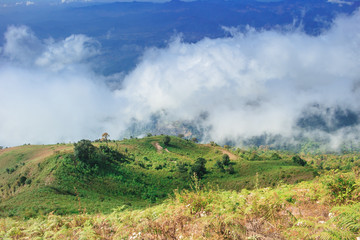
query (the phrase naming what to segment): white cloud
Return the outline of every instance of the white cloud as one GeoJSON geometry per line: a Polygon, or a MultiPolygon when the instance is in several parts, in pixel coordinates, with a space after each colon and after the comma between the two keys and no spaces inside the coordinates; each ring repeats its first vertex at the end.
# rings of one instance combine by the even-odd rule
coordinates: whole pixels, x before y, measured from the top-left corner
{"type": "MultiPolygon", "coordinates": [[[[125,76],[121,90],[112,91],[106,87],[103,81],[108,78],[95,73],[91,68],[91,58],[100,52],[100,46],[95,40],[83,35],[73,35],[61,41],[47,40],[40,40],[26,27],[10,27],[5,34],[5,42],[0,58],[0,101],[3,105],[0,109],[0,145],[14,145],[26,143],[50,143],[64,141],[74,141],[84,138],[98,138],[105,130],[114,138],[119,137],[131,119],[135,118],[146,123],[154,112],[165,112],[164,121],[196,119],[205,112],[209,114],[200,124],[204,127],[209,127],[209,139],[220,141],[250,137],[266,133],[291,136],[299,130],[294,128],[298,118],[309,104],[318,103],[330,108],[338,106],[360,112],[358,88],[360,80],[360,14],[358,10],[352,17],[338,17],[330,30],[316,37],[307,35],[300,31],[285,32],[251,30],[246,33],[238,33],[226,38],[212,39],[204,39],[196,43],[183,43],[180,38],[176,38],[164,49],[153,48],[146,51],[134,71],[125,76]]],[[[332,145],[337,145],[338,140],[349,135],[349,128],[344,128],[330,135],[332,145]]]]}
{"type": "Polygon", "coordinates": [[[49,41],[46,46],[46,50],[43,52],[41,56],[36,59],[35,63],[40,66],[45,67],[49,67],[54,70],[58,70],[62,69],[67,66],[72,66],[73,64],[81,62],[88,59],[93,56],[97,55],[99,52],[98,47],[98,43],[92,39],[83,35],[73,35],[60,42],[53,42],[53,40],[49,41]]]}
{"type": "MultiPolygon", "coordinates": [[[[27,27],[10,27],[5,35],[6,42],[4,46],[3,54],[0,58],[0,101],[3,105],[0,109],[0,145],[16,145],[26,143],[53,143],[63,141],[74,141],[83,138],[97,138],[104,130],[110,131],[116,124],[109,125],[116,113],[115,106],[120,105],[113,97],[112,93],[101,80],[104,77],[96,75],[84,61],[98,52],[96,41],[82,35],[73,35],[62,41],[56,42],[52,40],[40,41],[27,27]]],[[[115,136],[116,129],[112,130],[115,136]]]]}
{"type": "Polygon", "coordinates": [[[41,43],[30,29],[24,26],[16,27],[11,25],[5,34],[5,44],[3,48],[3,53],[5,57],[9,58],[10,61],[14,62],[18,62],[22,64],[30,64],[36,56],[41,49],[43,47],[41,43]]]}
{"type": "Polygon", "coordinates": [[[118,92],[118,96],[126,96],[129,102],[128,112],[140,119],[147,119],[151,113],[166,109],[168,118],[175,120],[181,119],[186,120],[193,119],[206,110],[210,115],[204,124],[211,126],[210,137],[215,140],[220,141],[231,138],[256,136],[265,133],[291,135],[297,118],[304,107],[315,102],[322,103],[329,106],[349,106],[359,111],[358,95],[352,93],[354,82],[360,78],[360,65],[359,60],[360,52],[360,15],[358,11],[352,18],[344,17],[338,19],[331,30],[317,37],[309,36],[300,31],[287,33],[272,31],[257,32],[252,30],[245,34],[232,34],[232,37],[220,39],[206,39],[194,44],[184,43],[178,38],[165,49],[152,49],[146,52],[142,61],[132,73],[125,78],[124,89],[118,92]]]}
{"type": "Polygon", "coordinates": [[[352,2],[345,1],[339,0],[328,0],[329,3],[333,3],[342,5],[343,4],[347,5],[351,5],[354,3],[352,2]]]}

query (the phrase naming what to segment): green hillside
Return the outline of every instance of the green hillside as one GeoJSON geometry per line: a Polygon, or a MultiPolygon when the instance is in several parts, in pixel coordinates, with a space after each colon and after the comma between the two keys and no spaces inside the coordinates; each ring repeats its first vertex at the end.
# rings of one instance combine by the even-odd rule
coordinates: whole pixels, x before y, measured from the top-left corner
{"type": "Polygon", "coordinates": [[[129,139],[120,141],[98,142],[90,143],[92,154],[82,159],[80,155],[75,152],[73,144],[44,145],[38,146],[28,145],[0,150],[0,189],[1,193],[0,212],[1,217],[16,217],[29,218],[50,213],[64,215],[84,212],[91,213],[110,213],[114,208],[124,205],[131,209],[139,209],[158,204],[174,194],[174,190],[190,189],[191,179],[195,171],[201,179],[202,184],[209,184],[224,190],[233,190],[252,189],[256,187],[273,187],[285,183],[294,183],[311,179],[317,174],[314,167],[308,166],[303,167],[293,162],[291,154],[263,149],[242,150],[225,148],[218,146],[214,143],[205,145],[196,143],[176,137],[171,137],[168,144],[164,143],[166,136],[153,136],[140,139],[129,139]],[[198,159],[204,159],[202,167],[198,159]]]}
{"type": "Polygon", "coordinates": [[[212,142],[208,144],[198,144],[178,137],[150,136],[140,139],[126,139],[121,141],[95,142],[84,140],[74,144],[64,144],[35,146],[27,145],[0,150],[0,239],[7,239],[354,239],[360,235],[360,153],[324,154],[308,154],[296,155],[288,152],[271,150],[266,147],[247,149],[235,149],[227,146],[221,147],[212,142]]]}

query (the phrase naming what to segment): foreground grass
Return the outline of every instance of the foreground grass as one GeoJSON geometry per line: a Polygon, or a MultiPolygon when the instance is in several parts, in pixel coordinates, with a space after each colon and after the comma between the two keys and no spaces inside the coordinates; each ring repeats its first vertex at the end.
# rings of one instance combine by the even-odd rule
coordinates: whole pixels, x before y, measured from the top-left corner
{"type": "Polygon", "coordinates": [[[28,220],[18,220],[14,218],[5,218],[0,220],[0,238],[7,239],[140,239],[354,239],[360,236],[360,181],[358,168],[354,168],[354,172],[344,174],[333,172],[315,179],[309,182],[303,182],[293,185],[282,185],[275,188],[263,188],[251,190],[233,191],[222,190],[209,186],[200,186],[199,180],[193,179],[192,190],[185,190],[178,192],[161,204],[141,210],[131,210],[124,206],[116,208],[109,214],[81,214],[62,216],[51,214],[28,220]]]}

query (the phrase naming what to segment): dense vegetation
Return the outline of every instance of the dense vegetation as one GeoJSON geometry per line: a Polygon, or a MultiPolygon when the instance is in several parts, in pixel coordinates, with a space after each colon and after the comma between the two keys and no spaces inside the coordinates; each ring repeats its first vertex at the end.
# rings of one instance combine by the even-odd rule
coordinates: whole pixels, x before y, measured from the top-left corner
{"type": "Polygon", "coordinates": [[[359,219],[360,182],[359,178],[360,154],[355,153],[337,154],[303,154],[297,155],[283,151],[270,150],[265,147],[248,149],[234,149],[228,146],[222,147],[213,142],[209,144],[197,144],[193,141],[171,136],[149,136],[142,139],[127,139],[120,141],[92,142],[84,139],[74,144],[62,144],[43,146],[28,145],[0,150],[0,189],[1,193],[0,212],[0,238],[31,238],[40,237],[60,239],[66,238],[143,239],[197,239],[201,238],[218,239],[239,239],[249,237],[260,239],[267,237],[275,239],[294,238],[352,239],[360,233],[359,219]]]}

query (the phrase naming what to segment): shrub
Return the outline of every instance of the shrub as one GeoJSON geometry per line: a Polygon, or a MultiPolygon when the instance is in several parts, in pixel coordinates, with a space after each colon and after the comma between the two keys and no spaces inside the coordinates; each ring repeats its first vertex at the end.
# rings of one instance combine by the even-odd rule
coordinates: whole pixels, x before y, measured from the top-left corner
{"type": "Polygon", "coordinates": [[[256,161],[261,160],[260,156],[258,155],[256,151],[253,151],[249,157],[248,160],[251,161],[256,161]]]}
{"type": "Polygon", "coordinates": [[[230,164],[230,159],[228,154],[224,154],[222,157],[222,162],[224,166],[229,166],[230,164]]]}
{"type": "Polygon", "coordinates": [[[184,163],[181,162],[177,164],[178,171],[181,173],[186,173],[188,170],[187,165],[188,164],[184,163]]]}
{"type": "Polygon", "coordinates": [[[100,152],[103,156],[102,157],[104,161],[115,162],[123,162],[125,161],[125,157],[122,154],[115,150],[111,148],[106,145],[101,145],[99,148],[100,152]]]}
{"type": "Polygon", "coordinates": [[[296,155],[292,157],[292,161],[296,164],[301,165],[299,166],[304,166],[308,163],[306,161],[301,158],[297,155],[296,155]]]}
{"type": "Polygon", "coordinates": [[[334,197],[334,201],[338,203],[342,203],[352,198],[352,193],[355,189],[356,188],[356,184],[354,180],[348,177],[346,177],[342,175],[336,175],[330,182],[326,183],[327,188],[331,191],[331,195],[334,197]]]}
{"type": "Polygon", "coordinates": [[[215,164],[215,168],[216,166],[219,170],[220,169],[221,172],[225,172],[224,165],[222,161],[218,160],[217,160],[215,164]]]}
{"type": "Polygon", "coordinates": [[[6,168],[6,172],[9,174],[13,173],[15,170],[14,168],[6,168]]]}
{"type": "Polygon", "coordinates": [[[235,172],[234,168],[231,164],[226,170],[229,174],[234,174],[235,172]]]}
{"type": "Polygon", "coordinates": [[[164,137],[163,142],[166,146],[168,146],[171,140],[170,135],[169,137],[168,135],[164,137]]]}
{"type": "Polygon", "coordinates": [[[192,174],[194,174],[195,173],[198,178],[201,179],[207,172],[205,165],[207,161],[203,158],[198,158],[195,162],[191,169],[192,174]]]}
{"type": "Polygon", "coordinates": [[[85,139],[81,140],[77,143],[74,144],[74,154],[76,158],[80,161],[91,165],[95,165],[96,161],[94,158],[95,156],[95,150],[96,150],[95,146],[93,146],[90,140],[86,140],[85,139]]]}
{"type": "Polygon", "coordinates": [[[278,153],[273,153],[270,158],[270,160],[281,160],[282,159],[278,153]]]}
{"type": "Polygon", "coordinates": [[[18,186],[24,185],[27,179],[25,176],[21,176],[18,182],[18,186]]]}

